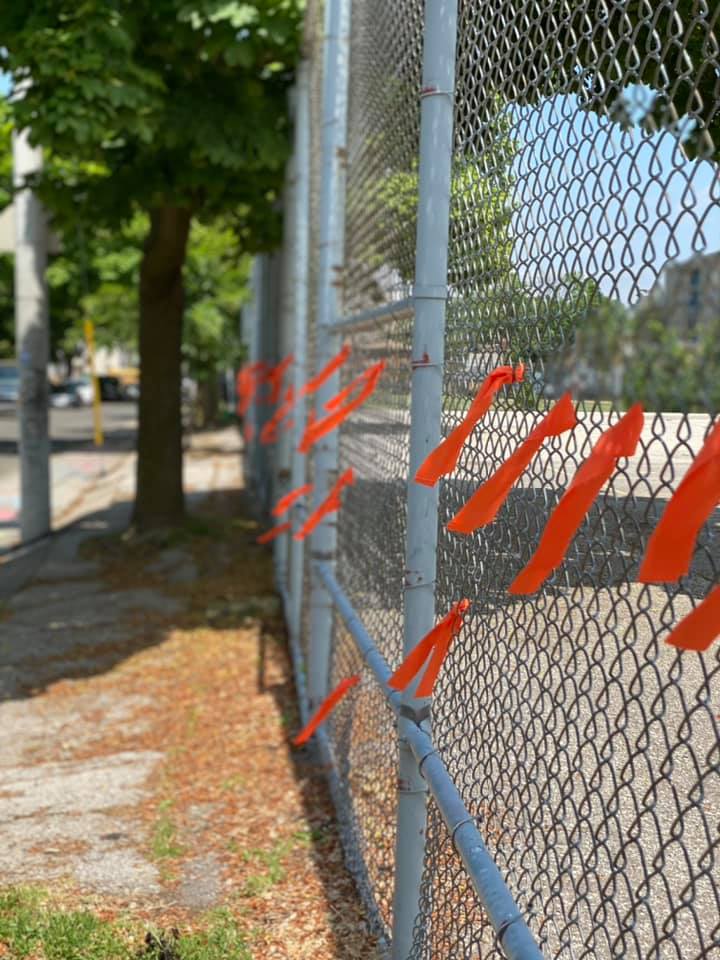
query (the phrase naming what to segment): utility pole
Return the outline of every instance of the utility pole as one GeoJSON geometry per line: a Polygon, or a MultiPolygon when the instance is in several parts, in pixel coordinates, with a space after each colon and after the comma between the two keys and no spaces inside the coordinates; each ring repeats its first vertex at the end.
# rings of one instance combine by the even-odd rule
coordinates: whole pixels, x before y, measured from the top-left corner
{"type": "Polygon", "coordinates": [[[13,182],[17,192],[14,197],[15,225],[15,286],[14,290],[16,347],[20,380],[19,396],[17,404],[21,489],[20,528],[23,543],[47,534],[51,529],[47,367],[49,354],[48,298],[45,273],[47,261],[47,222],[42,206],[33,191],[24,187],[27,177],[42,170],[42,153],[40,148],[31,146],[26,130],[13,134],[13,182]]]}

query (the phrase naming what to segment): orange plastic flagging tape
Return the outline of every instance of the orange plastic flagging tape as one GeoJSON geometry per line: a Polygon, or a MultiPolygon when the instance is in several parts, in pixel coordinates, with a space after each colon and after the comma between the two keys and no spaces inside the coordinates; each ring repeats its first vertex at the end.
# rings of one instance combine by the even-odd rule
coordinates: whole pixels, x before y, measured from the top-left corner
{"type": "Polygon", "coordinates": [[[314,394],[332,375],[332,374],[342,366],[351,354],[351,348],[349,344],[345,344],[341,349],[325,366],[317,375],[306,383],[302,389],[301,396],[306,396],[314,394]]]}
{"type": "Polygon", "coordinates": [[[357,376],[344,388],[324,404],[325,409],[330,412],[341,406],[355,391],[359,386],[367,382],[375,368],[371,367],[361,373],[357,376]]]}
{"type": "Polygon", "coordinates": [[[324,721],[350,689],[360,682],[360,675],[353,675],[342,680],[323,702],[308,723],[292,741],[294,746],[300,746],[307,742],[316,730],[324,721]]]}
{"type": "Polygon", "coordinates": [[[498,367],[489,374],[477,392],[463,421],[429,454],[416,473],[414,482],[431,487],[435,485],[441,476],[451,473],[457,464],[463,445],[477,424],[490,407],[495,395],[504,385],[522,381],[525,367],[521,364],[515,369],[511,366],[498,367]]]}
{"type": "Polygon", "coordinates": [[[271,511],[273,516],[279,517],[285,514],[293,505],[297,501],[308,494],[313,491],[313,483],[307,483],[291,491],[280,499],[271,511]]]}
{"type": "Polygon", "coordinates": [[[277,403],[279,399],[282,387],[282,383],[286,370],[294,361],[294,355],[290,354],[277,364],[266,372],[264,376],[264,382],[270,386],[270,391],[266,401],[273,405],[277,403]]]}
{"type": "Polygon", "coordinates": [[[291,529],[291,522],[285,522],[274,527],[257,537],[257,544],[267,544],[291,529]]]}
{"type": "Polygon", "coordinates": [[[415,646],[388,680],[388,685],[395,690],[405,690],[420,671],[428,658],[432,654],[430,661],[415,691],[415,698],[430,697],[453,638],[459,633],[463,623],[464,615],[470,605],[470,600],[464,599],[453,605],[449,613],[415,646]]]}
{"type": "Polygon", "coordinates": [[[352,468],[348,468],[338,479],[326,498],[307,519],[303,526],[294,534],[294,539],[299,541],[305,539],[318,525],[325,516],[341,508],[341,501],[340,494],[343,488],[354,483],[354,474],[352,468]]]}
{"type": "Polygon", "coordinates": [[[666,639],[667,644],[683,649],[701,652],[707,650],[713,642],[720,634],[720,586],[716,586],[705,599],[686,616],[671,632],[666,639]]]}
{"type": "Polygon", "coordinates": [[[287,390],[283,401],[263,427],[260,434],[260,442],[265,445],[273,443],[278,439],[279,429],[282,422],[292,409],[295,401],[294,389],[291,385],[287,390]]]}
{"type": "Polygon", "coordinates": [[[557,436],[575,427],[578,422],[570,393],[565,393],[550,411],[531,432],[525,440],[517,449],[487,481],[481,485],[475,493],[448,524],[448,529],[457,533],[469,534],[478,528],[492,522],[507,498],[512,487],[537,453],[545,439],[552,436],[557,436]]]}
{"type": "Polygon", "coordinates": [[[676,580],[688,572],[698,533],[720,500],[720,421],[713,429],[668,504],[648,543],[638,577],[641,582],[659,582],[676,580]]]}
{"type": "Polygon", "coordinates": [[[240,417],[245,415],[263,378],[266,365],[261,360],[252,364],[245,365],[238,373],[236,378],[237,402],[237,413],[240,417]]]}
{"type": "Polygon", "coordinates": [[[534,555],[510,586],[510,594],[527,594],[536,592],[545,580],[562,562],[572,539],[602,487],[616,468],[619,457],[633,456],[642,430],[644,420],[643,407],[637,403],[613,426],[604,432],[596,443],[591,453],[577,471],[572,481],[550,517],[534,555]]]}
{"type": "Polygon", "coordinates": [[[357,378],[356,386],[364,380],[363,389],[352,399],[333,409],[333,412],[322,418],[314,419],[308,422],[301,442],[298,448],[299,452],[305,453],[319,440],[337,427],[356,409],[360,406],[371,396],[386,365],[386,361],[379,361],[366,371],[362,378],[357,378]]]}

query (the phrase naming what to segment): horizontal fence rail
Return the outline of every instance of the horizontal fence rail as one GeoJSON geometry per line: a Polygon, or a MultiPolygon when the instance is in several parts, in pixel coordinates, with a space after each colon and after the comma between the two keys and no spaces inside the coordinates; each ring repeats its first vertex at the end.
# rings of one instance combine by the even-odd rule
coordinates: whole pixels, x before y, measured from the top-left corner
{"type": "MultiPolygon", "coordinates": [[[[542,955],[502,878],[487,850],[473,818],[467,810],[432,742],[431,736],[420,724],[412,723],[404,732],[422,773],[427,781],[456,849],[464,863],[474,887],[487,912],[498,939],[509,960],[542,960],[542,955]]],[[[363,659],[372,672],[385,697],[398,717],[403,711],[400,694],[389,687],[388,682],[392,672],[364,627],[360,618],[327,566],[318,563],[317,569],[331,596],[363,659]]]]}

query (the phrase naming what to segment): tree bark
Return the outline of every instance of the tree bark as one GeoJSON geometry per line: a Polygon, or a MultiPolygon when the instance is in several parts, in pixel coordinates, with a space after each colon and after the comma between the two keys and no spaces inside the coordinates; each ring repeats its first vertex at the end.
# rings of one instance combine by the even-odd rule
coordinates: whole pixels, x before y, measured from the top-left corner
{"type": "Polygon", "coordinates": [[[139,332],[140,380],[137,482],[133,522],[140,531],[177,526],[184,519],[184,500],[182,480],[181,353],[184,298],[183,269],[192,214],[188,208],[165,206],[151,210],[151,223],[140,268],[140,327],[139,332]]]}

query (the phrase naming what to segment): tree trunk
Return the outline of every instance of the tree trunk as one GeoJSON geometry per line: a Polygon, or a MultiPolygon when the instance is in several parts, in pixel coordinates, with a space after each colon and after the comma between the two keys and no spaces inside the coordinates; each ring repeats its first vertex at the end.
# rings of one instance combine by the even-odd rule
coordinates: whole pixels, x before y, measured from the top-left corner
{"type": "Polygon", "coordinates": [[[205,380],[201,380],[198,385],[198,396],[197,401],[200,424],[202,428],[208,427],[216,423],[219,409],[219,394],[218,387],[217,376],[214,372],[205,380]]]}
{"type": "Polygon", "coordinates": [[[140,271],[140,380],[137,484],[133,523],[140,531],[179,525],[184,517],[184,500],[182,482],[181,354],[184,297],[183,288],[183,269],[191,220],[191,210],[184,208],[165,206],[151,210],[151,226],[145,245],[140,271]]]}

